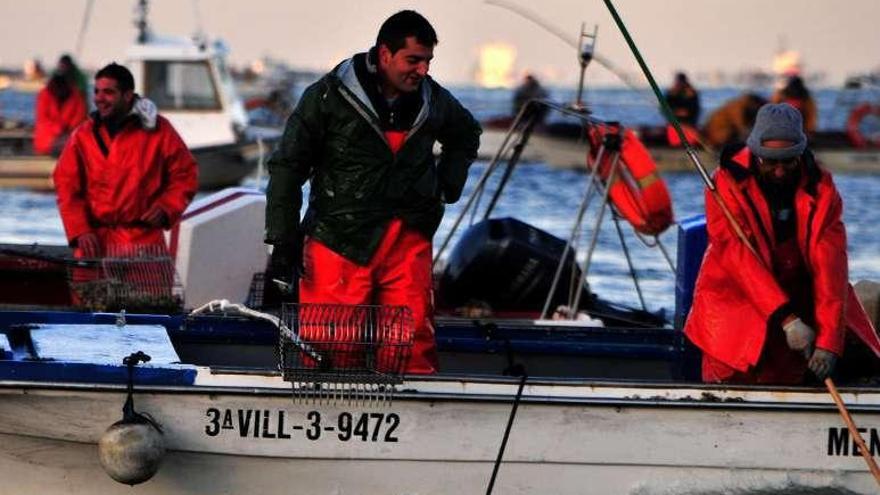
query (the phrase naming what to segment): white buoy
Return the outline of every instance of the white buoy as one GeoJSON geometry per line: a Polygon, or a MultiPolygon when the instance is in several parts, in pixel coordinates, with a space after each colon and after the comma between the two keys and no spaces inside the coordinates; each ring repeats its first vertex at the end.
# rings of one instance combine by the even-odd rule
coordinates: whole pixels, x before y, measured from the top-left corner
{"type": "Polygon", "coordinates": [[[100,463],[107,474],[116,481],[133,486],[151,479],[158,471],[165,453],[165,442],[161,427],[148,415],[135,412],[133,400],[133,376],[134,368],[138,363],[150,361],[150,356],[138,351],[123,359],[123,363],[128,368],[128,389],[127,398],[123,407],[123,419],[110,426],[100,438],[98,446],[100,463]]]}
{"type": "Polygon", "coordinates": [[[118,482],[130,485],[135,485],[148,480],[154,476],[160,467],[165,451],[164,435],[149,421],[140,421],[132,422],[125,420],[121,420],[108,428],[101,438],[98,445],[100,463],[109,476],[118,482]]]}

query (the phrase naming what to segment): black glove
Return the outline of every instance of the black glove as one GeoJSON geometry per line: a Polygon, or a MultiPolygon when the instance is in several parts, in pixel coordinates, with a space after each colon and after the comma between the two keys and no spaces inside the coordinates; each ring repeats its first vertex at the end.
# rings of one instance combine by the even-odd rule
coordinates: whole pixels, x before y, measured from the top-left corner
{"type": "Polygon", "coordinates": [[[297,242],[291,244],[279,244],[274,246],[270,259],[269,268],[267,271],[267,278],[269,283],[274,283],[281,286],[286,286],[288,291],[292,291],[293,287],[304,274],[304,270],[302,258],[302,244],[297,242]]]}

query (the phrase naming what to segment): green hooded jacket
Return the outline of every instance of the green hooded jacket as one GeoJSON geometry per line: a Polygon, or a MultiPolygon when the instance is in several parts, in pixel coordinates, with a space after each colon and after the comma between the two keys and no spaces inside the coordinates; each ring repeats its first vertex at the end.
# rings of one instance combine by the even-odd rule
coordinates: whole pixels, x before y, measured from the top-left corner
{"type": "Polygon", "coordinates": [[[472,161],[476,158],[481,130],[477,121],[452,95],[428,76],[419,85],[423,103],[403,145],[395,156],[382,132],[376,112],[355,74],[353,59],[348,59],[307,89],[287,122],[281,141],[268,162],[269,179],[267,199],[265,243],[276,245],[292,245],[302,235],[312,236],[339,254],[361,265],[368,264],[379,244],[390,221],[400,217],[408,227],[431,239],[441,221],[445,204],[459,200],[472,161]],[[302,185],[311,180],[308,208],[300,226],[299,215],[302,203],[302,185]],[[433,152],[435,141],[441,144],[441,155],[436,159],[433,152]]]}

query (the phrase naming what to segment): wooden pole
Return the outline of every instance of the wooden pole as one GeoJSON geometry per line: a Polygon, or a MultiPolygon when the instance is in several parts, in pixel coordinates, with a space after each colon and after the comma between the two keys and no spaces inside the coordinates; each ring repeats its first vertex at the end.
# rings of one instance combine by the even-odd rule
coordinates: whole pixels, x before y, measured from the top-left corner
{"type": "Polygon", "coordinates": [[[856,443],[861,454],[875,480],[880,486],[880,470],[869,449],[865,443],[857,427],[838,392],[836,387],[832,379],[828,376],[824,381],[828,391],[832,397],[850,433],[850,435],[856,443]]]}

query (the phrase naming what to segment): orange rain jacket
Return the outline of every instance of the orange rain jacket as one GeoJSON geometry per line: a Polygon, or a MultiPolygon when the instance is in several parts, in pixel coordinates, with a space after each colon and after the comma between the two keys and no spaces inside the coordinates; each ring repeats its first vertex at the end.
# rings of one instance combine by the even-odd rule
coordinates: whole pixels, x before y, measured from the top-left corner
{"type": "MultiPolygon", "coordinates": [[[[743,148],[724,153],[714,177],[720,195],[760,256],[760,261],[737,236],[710,192],[706,192],[706,209],[709,244],[696,282],[694,302],[684,332],[703,352],[735,369],[745,372],[759,362],[771,321],[778,323],[788,314],[788,297],[774,278],[771,255],[775,239],[769,208],[749,167],[751,159],[749,149],[743,148]]],[[[817,167],[810,151],[803,154],[804,170],[795,198],[798,245],[813,282],[814,319],[817,333],[815,346],[842,355],[846,327],[852,329],[876,351],[876,333],[848,281],[845,228],[841,218],[842,202],[829,173],[817,167]]]]}
{"type": "Polygon", "coordinates": [[[87,108],[86,103],[81,93],[74,89],[69,96],[63,103],[58,101],[46,86],[38,93],[35,110],[35,122],[33,140],[34,152],[38,154],[50,154],[58,137],[73,130],[87,118],[87,108]]]}
{"type": "Polygon", "coordinates": [[[112,140],[104,126],[94,117],[85,122],[74,131],[56,166],[54,179],[59,209],[68,240],[75,247],[77,237],[89,231],[96,231],[104,249],[109,245],[157,244],[164,242],[161,229],[151,228],[139,222],[139,218],[155,204],[166,214],[169,228],[177,222],[197,190],[197,164],[181,138],[165,118],[153,114],[152,127],[147,127],[137,115],[131,114],[112,140]],[[102,150],[101,141],[106,145],[106,153],[102,150]]]}

